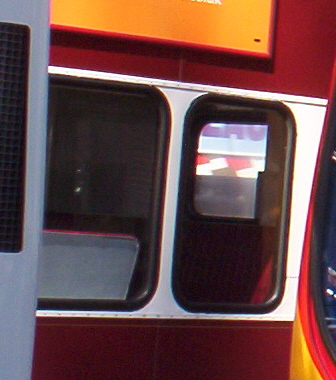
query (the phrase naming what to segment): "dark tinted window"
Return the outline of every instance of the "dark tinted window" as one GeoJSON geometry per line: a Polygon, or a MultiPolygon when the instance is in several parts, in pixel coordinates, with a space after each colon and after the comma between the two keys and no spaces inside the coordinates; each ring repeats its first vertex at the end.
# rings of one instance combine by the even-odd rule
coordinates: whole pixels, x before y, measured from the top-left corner
{"type": "Polygon", "coordinates": [[[165,103],[157,91],[148,87],[123,84],[53,78],[50,84],[49,133],[47,159],[47,182],[44,227],[44,247],[42,251],[39,282],[40,307],[99,309],[123,309],[134,308],[144,303],[154,289],[159,237],[161,229],[161,207],[167,138],[167,111],[165,103]]]}
{"type": "Polygon", "coordinates": [[[200,98],[191,106],[186,119],[183,145],[184,149],[180,181],[174,260],[174,293],[179,303],[187,310],[209,312],[266,312],[275,306],[281,298],[284,281],[288,216],[294,131],[291,113],[280,103],[262,102],[209,95],[200,98]]]}

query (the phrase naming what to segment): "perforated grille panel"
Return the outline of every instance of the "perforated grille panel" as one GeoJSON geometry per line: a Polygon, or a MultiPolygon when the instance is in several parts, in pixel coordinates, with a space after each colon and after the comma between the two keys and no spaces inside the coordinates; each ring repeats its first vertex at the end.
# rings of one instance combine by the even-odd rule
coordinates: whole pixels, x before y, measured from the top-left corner
{"type": "Polygon", "coordinates": [[[5,23],[0,23],[0,252],[18,252],[22,249],[24,186],[24,164],[26,129],[26,106],[29,30],[27,26],[5,23]]]}

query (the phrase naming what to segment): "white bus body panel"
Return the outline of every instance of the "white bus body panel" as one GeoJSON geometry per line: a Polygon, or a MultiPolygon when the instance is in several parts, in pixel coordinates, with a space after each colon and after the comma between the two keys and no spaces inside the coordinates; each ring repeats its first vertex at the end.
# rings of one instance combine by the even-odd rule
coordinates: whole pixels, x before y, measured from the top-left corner
{"type": "Polygon", "coordinates": [[[67,75],[75,77],[151,85],[159,89],[165,96],[170,107],[171,117],[171,134],[170,138],[165,196],[164,216],[160,263],[159,283],[155,294],[150,302],[140,310],[132,312],[60,311],[42,310],[38,311],[38,316],[110,317],[129,318],[163,318],[248,320],[293,321],[295,314],[297,290],[304,234],[310,195],[317,153],[326,109],[327,101],[323,99],[229,88],[182,83],[82,70],[57,67],[50,67],[48,71],[52,74],[67,75]],[[192,102],[206,93],[212,93],[258,99],[278,101],[283,102],[292,112],[295,118],[297,138],[296,142],[291,205],[286,274],[284,295],[278,307],[270,313],[262,314],[228,314],[190,313],[180,307],[175,300],[171,289],[172,265],[175,227],[182,149],[183,127],[186,114],[192,102]]]}

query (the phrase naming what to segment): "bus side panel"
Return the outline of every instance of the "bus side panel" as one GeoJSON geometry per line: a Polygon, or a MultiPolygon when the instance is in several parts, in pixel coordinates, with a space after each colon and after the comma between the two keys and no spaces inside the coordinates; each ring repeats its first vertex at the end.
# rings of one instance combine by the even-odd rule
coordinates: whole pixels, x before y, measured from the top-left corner
{"type": "Polygon", "coordinates": [[[36,345],[33,380],[45,380],[88,379],[103,380],[107,379],[122,380],[146,380],[150,379],[163,380],[208,379],[245,380],[265,380],[271,377],[275,380],[287,380],[288,378],[292,322],[209,321],[125,320],[124,319],[108,320],[45,319],[40,317],[37,327],[36,345]]]}

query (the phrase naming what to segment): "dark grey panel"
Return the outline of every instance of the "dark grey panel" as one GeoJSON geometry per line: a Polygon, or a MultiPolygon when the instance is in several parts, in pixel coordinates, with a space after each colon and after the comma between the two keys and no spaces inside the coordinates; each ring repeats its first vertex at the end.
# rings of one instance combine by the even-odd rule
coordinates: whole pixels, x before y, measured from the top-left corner
{"type": "Polygon", "coordinates": [[[0,252],[18,252],[22,249],[24,188],[24,178],[26,127],[26,112],[27,78],[29,39],[29,30],[26,26],[4,23],[0,23],[0,252]]]}

